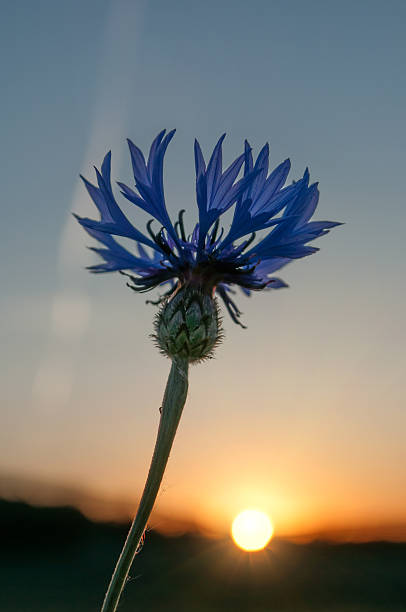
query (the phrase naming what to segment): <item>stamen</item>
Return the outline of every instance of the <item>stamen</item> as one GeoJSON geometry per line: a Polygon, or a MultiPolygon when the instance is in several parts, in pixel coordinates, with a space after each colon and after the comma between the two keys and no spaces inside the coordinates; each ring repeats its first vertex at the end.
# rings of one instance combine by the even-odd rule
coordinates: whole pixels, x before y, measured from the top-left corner
{"type": "Polygon", "coordinates": [[[173,269],[172,265],[169,264],[163,259],[159,262],[162,267],[169,271],[173,271],[173,269]]]}
{"type": "Polygon", "coordinates": [[[229,304],[226,302],[224,302],[224,303],[229,314],[232,319],[236,324],[240,326],[244,329],[247,329],[247,326],[244,325],[237,317],[238,317],[242,314],[241,313],[235,314],[234,313],[231,308],[229,304]]]}
{"type": "Polygon", "coordinates": [[[217,287],[217,291],[221,297],[228,312],[230,316],[235,323],[239,325],[246,330],[246,326],[242,324],[239,318],[242,314],[233,300],[228,296],[226,290],[221,287],[217,287]]]}
{"type": "MultiPolygon", "coordinates": [[[[219,244],[223,235],[224,231],[224,229],[222,226],[219,237],[216,240],[216,241],[218,244],[218,246],[220,246],[219,244]]],[[[214,249],[212,253],[212,256],[216,255],[219,251],[219,249],[218,247],[214,249]]],[[[211,242],[210,244],[212,244],[211,242]]]]}
{"type": "Polygon", "coordinates": [[[124,270],[119,270],[118,272],[122,275],[123,275],[131,279],[132,282],[137,282],[138,279],[135,277],[123,271],[124,270]]]}
{"type": "Polygon", "coordinates": [[[156,236],[155,241],[158,246],[160,246],[163,251],[168,255],[173,255],[173,253],[166,241],[163,234],[164,230],[164,227],[160,227],[162,228],[156,236]]]}
{"type": "Polygon", "coordinates": [[[146,227],[148,232],[154,242],[156,242],[156,237],[151,228],[151,226],[154,221],[154,219],[151,219],[147,222],[146,227]]]}
{"type": "Polygon", "coordinates": [[[168,291],[164,292],[164,294],[160,295],[157,300],[146,300],[145,304],[159,305],[175,291],[177,287],[177,285],[172,286],[168,291]]]}
{"type": "Polygon", "coordinates": [[[140,277],[138,278],[119,269],[119,273],[125,276],[131,280],[136,286],[140,286],[140,288],[136,288],[128,283],[125,284],[136,291],[148,290],[154,288],[158,283],[150,278],[146,277],[140,277]]]}
{"type": "Polygon", "coordinates": [[[251,243],[255,240],[256,234],[257,233],[253,232],[250,237],[246,242],[246,243],[243,247],[240,252],[242,253],[251,243]]]}
{"type": "Polygon", "coordinates": [[[134,291],[140,293],[149,291],[152,288],[140,287],[136,287],[130,284],[131,283],[125,283],[127,284],[125,285],[134,291]]]}
{"type": "Polygon", "coordinates": [[[214,244],[214,243],[216,240],[217,232],[219,227],[220,219],[221,218],[218,218],[215,223],[214,226],[211,236],[210,243],[210,245],[214,244]]]}
{"type": "Polygon", "coordinates": [[[164,298],[165,297],[161,296],[155,300],[147,300],[146,299],[145,304],[148,304],[156,306],[161,304],[164,298]]]}
{"type": "Polygon", "coordinates": [[[164,227],[161,228],[158,234],[154,234],[151,228],[151,226],[155,219],[150,219],[146,225],[147,230],[152,239],[163,252],[168,255],[173,255],[172,251],[163,236],[164,227]]]}
{"type": "Polygon", "coordinates": [[[180,234],[181,239],[185,242],[186,242],[186,235],[184,225],[183,216],[186,211],[184,210],[186,209],[182,209],[179,213],[179,220],[176,225],[179,224],[180,234]]]}

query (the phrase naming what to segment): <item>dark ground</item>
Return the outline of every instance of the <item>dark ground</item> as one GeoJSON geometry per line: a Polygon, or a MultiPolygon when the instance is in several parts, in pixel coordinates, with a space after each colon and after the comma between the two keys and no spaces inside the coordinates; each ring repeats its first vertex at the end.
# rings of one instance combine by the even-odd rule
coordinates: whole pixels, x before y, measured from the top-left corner
{"type": "MultiPolygon", "coordinates": [[[[406,544],[380,543],[338,545],[323,543],[299,545],[273,539],[268,550],[252,554],[241,552],[229,541],[212,540],[190,535],[177,538],[166,538],[150,531],[147,535],[145,546],[137,558],[119,610],[123,612],[137,611],[150,612],[311,612],[406,612],[406,544]]],[[[98,612],[109,577],[126,535],[127,527],[92,523],[72,508],[34,508],[22,503],[0,501],[0,612],[98,612]]]]}

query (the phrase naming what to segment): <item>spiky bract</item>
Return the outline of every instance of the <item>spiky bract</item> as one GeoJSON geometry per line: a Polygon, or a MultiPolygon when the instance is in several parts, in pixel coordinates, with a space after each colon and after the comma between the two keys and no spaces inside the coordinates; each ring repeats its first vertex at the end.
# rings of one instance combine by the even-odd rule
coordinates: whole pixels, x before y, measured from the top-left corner
{"type": "Polygon", "coordinates": [[[171,358],[181,357],[187,359],[191,363],[199,362],[212,356],[214,349],[222,337],[221,322],[216,298],[204,292],[200,287],[184,286],[163,304],[154,321],[155,332],[154,337],[161,352],[171,358]]]}

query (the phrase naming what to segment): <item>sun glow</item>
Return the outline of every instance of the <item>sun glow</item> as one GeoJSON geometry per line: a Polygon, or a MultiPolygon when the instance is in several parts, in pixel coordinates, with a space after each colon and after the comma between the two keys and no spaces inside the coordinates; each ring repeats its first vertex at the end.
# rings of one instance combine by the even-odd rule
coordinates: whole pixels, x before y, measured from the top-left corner
{"type": "Polygon", "coordinates": [[[231,531],[233,539],[237,546],[247,551],[257,551],[263,549],[268,543],[273,535],[274,529],[272,524],[267,514],[259,510],[247,509],[236,516],[232,524],[231,531]]]}

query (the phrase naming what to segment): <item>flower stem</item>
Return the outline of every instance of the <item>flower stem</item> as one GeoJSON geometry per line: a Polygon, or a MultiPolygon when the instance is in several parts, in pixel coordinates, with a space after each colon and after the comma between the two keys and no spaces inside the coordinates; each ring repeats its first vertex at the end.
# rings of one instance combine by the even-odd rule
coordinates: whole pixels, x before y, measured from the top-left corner
{"type": "Polygon", "coordinates": [[[137,513],[134,519],[116,566],[104,600],[101,612],[115,612],[128,576],[131,565],[136,554],[159,490],[178,425],[186,399],[188,387],[188,360],[181,358],[177,358],[172,360],[172,365],[167,384],[162,405],[160,422],[154,451],[148,475],[137,513]]]}

